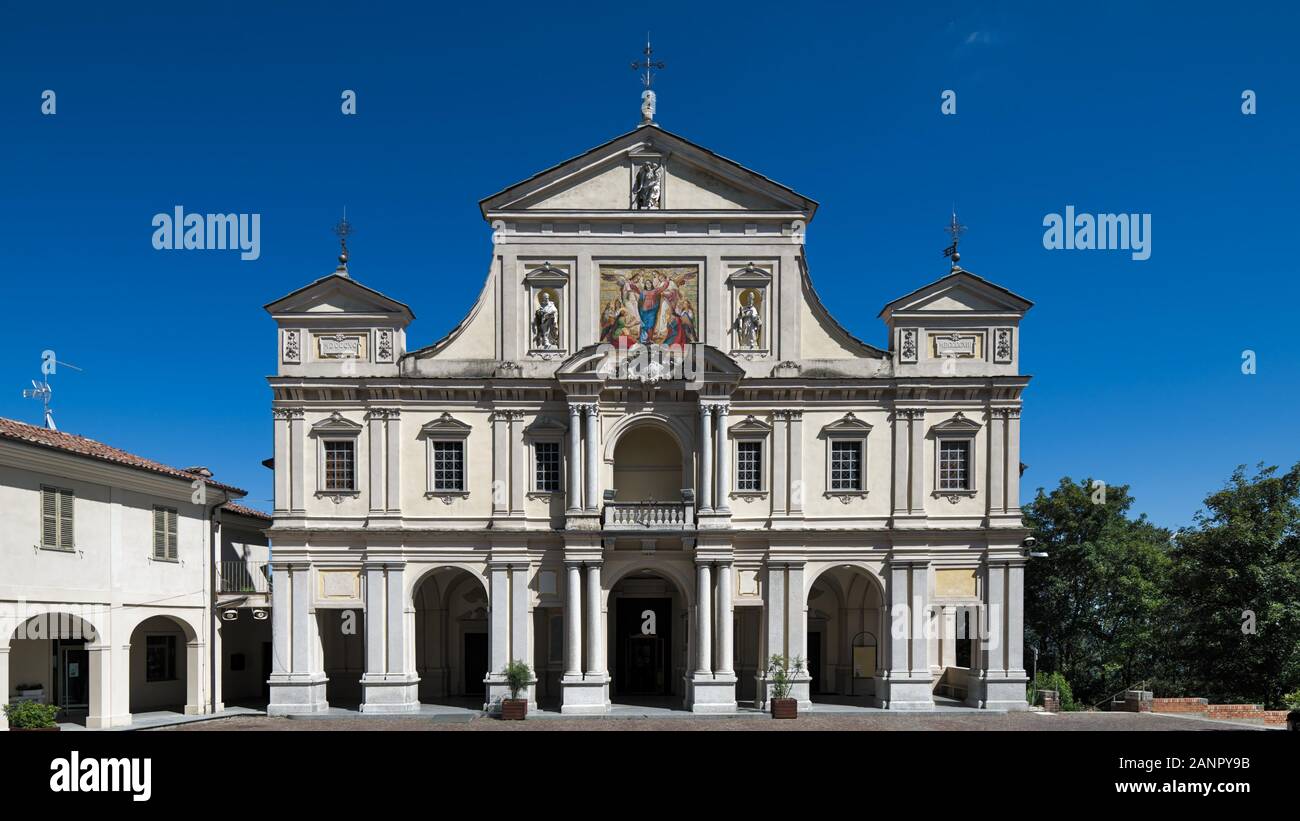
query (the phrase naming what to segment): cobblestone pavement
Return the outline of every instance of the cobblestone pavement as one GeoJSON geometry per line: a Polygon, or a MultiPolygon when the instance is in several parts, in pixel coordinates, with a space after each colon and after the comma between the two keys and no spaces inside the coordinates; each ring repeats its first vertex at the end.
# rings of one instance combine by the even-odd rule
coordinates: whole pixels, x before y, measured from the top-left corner
{"type": "Polygon", "coordinates": [[[344,718],[325,720],[294,720],[257,716],[235,717],[155,729],[159,732],[178,731],[283,730],[290,731],[520,731],[633,731],[656,730],[681,731],[775,731],[812,730],[861,731],[918,730],[1027,731],[1051,730],[1082,731],[1169,731],[1245,729],[1241,724],[1149,714],[1101,713],[1057,714],[1016,713],[1000,715],[927,714],[810,714],[793,721],[778,721],[762,718],[699,718],[537,719],[520,722],[507,722],[481,716],[461,723],[436,722],[427,718],[344,718]]]}

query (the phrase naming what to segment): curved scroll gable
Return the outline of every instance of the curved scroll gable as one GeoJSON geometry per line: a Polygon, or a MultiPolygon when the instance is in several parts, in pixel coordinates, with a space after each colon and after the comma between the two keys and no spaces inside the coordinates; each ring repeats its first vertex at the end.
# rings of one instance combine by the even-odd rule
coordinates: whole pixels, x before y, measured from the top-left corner
{"type": "Polygon", "coordinates": [[[859,358],[888,359],[888,352],[867,343],[855,337],[839,323],[824,305],[813,286],[806,256],[802,254],[796,258],[799,262],[803,296],[809,313],[816,322],[816,327],[800,329],[803,336],[800,347],[802,357],[808,359],[859,358]],[[820,334],[822,343],[829,347],[838,347],[843,353],[842,357],[824,355],[827,351],[809,351],[804,343],[809,340],[810,334],[820,334]]]}

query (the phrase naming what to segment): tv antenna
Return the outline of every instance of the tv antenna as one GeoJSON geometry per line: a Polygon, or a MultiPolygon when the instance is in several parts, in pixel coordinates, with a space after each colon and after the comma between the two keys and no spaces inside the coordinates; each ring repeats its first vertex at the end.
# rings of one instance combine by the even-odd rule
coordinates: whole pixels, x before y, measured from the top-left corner
{"type": "Polygon", "coordinates": [[[31,380],[32,388],[22,390],[23,398],[38,399],[43,403],[43,416],[45,427],[51,430],[57,430],[51,405],[52,399],[52,388],[48,380],[48,376],[56,372],[56,366],[61,365],[77,371],[82,371],[80,367],[56,360],[53,351],[46,350],[42,355],[42,368],[43,378],[39,380],[31,380]]]}

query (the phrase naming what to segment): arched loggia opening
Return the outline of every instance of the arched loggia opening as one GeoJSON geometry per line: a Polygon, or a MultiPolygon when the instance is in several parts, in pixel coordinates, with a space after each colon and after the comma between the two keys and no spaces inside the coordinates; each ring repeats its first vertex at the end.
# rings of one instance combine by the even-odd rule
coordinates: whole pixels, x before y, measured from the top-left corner
{"type": "Polygon", "coordinates": [[[883,590],[878,580],[862,568],[850,565],[839,565],[826,569],[813,582],[808,593],[808,626],[807,647],[811,697],[814,702],[860,704],[867,707],[874,700],[876,676],[882,668],[881,637],[886,635],[884,617],[886,613],[883,590]]]}
{"type": "Polygon", "coordinates": [[[480,707],[484,704],[485,680],[489,666],[488,594],[482,580],[463,568],[447,566],[431,570],[415,583],[413,592],[416,671],[419,677],[419,700],[424,703],[444,703],[480,707]]]}
{"type": "Polygon", "coordinates": [[[129,709],[133,716],[140,713],[171,712],[198,714],[203,711],[199,665],[201,652],[194,627],[179,619],[164,615],[145,618],[130,634],[130,685],[129,709]]]}
{"type": "Polygon", "coordinates": [[[684,679],[690,667],[691,651],[689,616],[689,602],[682,587],[667,574],[650,569],[640,569],[625,574],[609,589],[607,603],[608,644],[607,657],[611,678],[610,698],[614,703],[682,708],[684,697],[684,679]]]}
{"type": "Polygon", "coordinates": [[[28,700],[60,707],[58,720],[83,723],[89,713],[93,676],[103,676],[106,671],[92,668],[102,663],[102,655],[89,652],[89,647],[99,641],[99,635],[92,622],[62,611],[32,615],[3,636],[5,644],[0,646],[0,661],[8,675],[2,675],[4,702],[28,700]]]}

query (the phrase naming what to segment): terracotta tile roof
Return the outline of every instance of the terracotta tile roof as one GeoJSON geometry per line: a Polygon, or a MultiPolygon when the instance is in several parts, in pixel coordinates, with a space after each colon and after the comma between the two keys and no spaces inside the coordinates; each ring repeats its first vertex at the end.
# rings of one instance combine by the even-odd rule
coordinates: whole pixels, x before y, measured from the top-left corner
{"type": "Polygon", "coordinates": [[[247,492],[240,488],[215,481],[191,472],[168,466],[85,437],[32,425],[0,416],[0,438],[48,448],[172,477],[190,482],[196,479],[205,479],[211,486],[243,496],[247,492]]]}
{"type": "Polygon", "coordinates": [[[221,508],[236,514],[269,522],[273,520],[271,515],[243,505],[232,502],[226,502],[221,508]]]}

